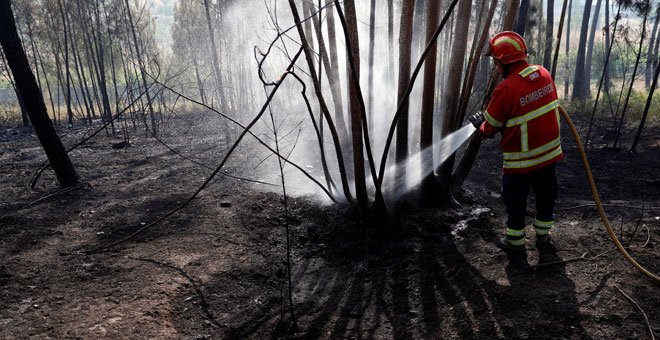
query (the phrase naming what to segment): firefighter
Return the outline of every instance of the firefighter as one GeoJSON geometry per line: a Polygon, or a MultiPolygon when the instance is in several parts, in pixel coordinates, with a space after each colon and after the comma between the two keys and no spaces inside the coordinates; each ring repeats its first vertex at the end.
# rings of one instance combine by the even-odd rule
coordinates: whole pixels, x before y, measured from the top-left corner
{"type": "Polygon", "coordinates": [[[497,71],[502,75],[503,79],[495,88],[487,108],[483,115],[484,120],[479,127],[479,132],[483,137],[492,138],[497,132],[501,133],[501,149],[503,153],[502,196],[508,216],[505,235],[497,240],[498,246],[508,251],[525,251],[525,219],[527,207],[527,198],[531,187],[535,196],[536,214],[533,222],[537,244],[546,243],[550,240],[549,232],[555,225],[554,205],[557,195],[557,186],[556,165],[563,157],[560,138],[560,116],[555,83],[547,70],[542,66],[528,64],[526,44],[523,38],[515,32],[504,31],[490,38],[486,54],[493,59],[497,71]]]}

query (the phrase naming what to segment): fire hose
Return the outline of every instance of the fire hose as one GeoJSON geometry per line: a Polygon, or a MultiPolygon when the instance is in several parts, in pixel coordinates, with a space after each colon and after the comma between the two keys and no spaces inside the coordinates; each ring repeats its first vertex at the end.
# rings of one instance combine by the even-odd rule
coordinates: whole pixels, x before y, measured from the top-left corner
{"type": "Polygon", "coordinates": [[[596,187],[590,165],[588,160],[581,140],[577,130],[567,112],[560,105],[559,110],[563,118],[567,123],[570,128],[578,148],[585,171],[597,209],[603,224],[605,227],[611,239],[616,246],[620,253],[624,256],[627,261],[644,274],[657,282],[660,282],[660,277],[657,275],[651,272],[638,263],[626,250],[621,243],[614,232],[612,227],[606,215],[596,187]]]}

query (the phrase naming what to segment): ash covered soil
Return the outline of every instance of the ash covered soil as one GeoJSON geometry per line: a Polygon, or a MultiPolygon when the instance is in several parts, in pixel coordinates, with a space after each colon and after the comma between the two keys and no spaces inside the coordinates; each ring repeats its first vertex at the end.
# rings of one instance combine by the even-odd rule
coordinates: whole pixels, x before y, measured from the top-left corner
{"type": "MultiPolygon", "coordinates": [[[[660,286],[636,270],[616,251],[595,211],[577,150],[567,130],[563,135],[566,158],[559,166],[560,192],[557,228],[550,246],[537,246],[529,226],[525,257],[509,256],[493,244],[504,226],[505,214],[499,196],[500,162],[497,140],[486,141],[467,180],[461,209],[409,209],[398,216],[398,229],[392,234],[360,227],[355,214],[344,204],[328,204],[310,196],[288,198],[289,218],[285,217],[283,200],[273,187],[230,177],[249,177],[255,168],[250,156],[250,143],[237,151],[223,174],[186,207],[161,222],[108,249],[86,255],[81,252],[120,241],[187,200],[213,170],[184,159],[141,131],[131,132],[131,147],[116,150],[111,146],[121,140],[101,134],[70,153],[86,185],[68,193],[49,195],[58,189],[53,174],[46,171],[33,191],[27,184],[46,157],[31,130],[5,126],[0,129],[0,339],[82,338],[229,339],[258,338],[536,338],[650,339],[650,331],[660,334],[660,286]],[[298,329],[291,333],[287,305],[285,225],[291,227],[293,302],[298,329]],[[646,316],[623,294],[627,294],[645,312],[646,316]]],[[[636,260],[656,274],[660,273],[660,129],[647,129],[638,153],[602,148],[604,142],[599,134],[589,155],[606,209],[616,231],[636,260]]],[[[216,131],[196,122],[201,116],[177,121],[178,129],[164,127],[161,139],[177,152],[215,168],[224,154],[216,131]]],[[[60,130],[65,145],[72,145],[93,131],[93,127],[79,126],[60,130]]]]}

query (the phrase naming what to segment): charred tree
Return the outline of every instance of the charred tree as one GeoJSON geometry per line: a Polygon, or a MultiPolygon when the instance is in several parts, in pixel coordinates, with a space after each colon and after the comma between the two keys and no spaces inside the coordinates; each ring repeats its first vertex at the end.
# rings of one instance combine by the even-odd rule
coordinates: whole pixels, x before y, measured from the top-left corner
{"type": "Polygon", "coordinates": [[[80,179],[73,165],[50,120],[42,94],[31,71],[27,57],[22,47],[17,31],[10,1],[0,1],[0,42],[10,68],[14,76],[17,87],[23,94],[31,99],[25,103],[28,114],[46,154],[55,172],[59,183],[62,188],[70,187],[79,184],[80,179]]]}
{"type": "Polygon", "coordinates": [[[356,197],[359,206],[365,213],[368,209],[368,198],[366,185],[364,148],[363,129],[363,118],[366,114],[358,98],[360,89],[358,84],[360,71],[359,36],[358,38],[357,19],[355,8],[354,0],[344,0],[344,7],[346,22],[346,27],[349,40],[347,43],[352,48],[352,55],[348,55],[347,73],[355,72],[355,77],[348,76],[350,114],[352,143],[353,147],[352,151],[354,164],[354,176],[356,197]],[[350,70],[352,66],[355,70],[350,70]]]}

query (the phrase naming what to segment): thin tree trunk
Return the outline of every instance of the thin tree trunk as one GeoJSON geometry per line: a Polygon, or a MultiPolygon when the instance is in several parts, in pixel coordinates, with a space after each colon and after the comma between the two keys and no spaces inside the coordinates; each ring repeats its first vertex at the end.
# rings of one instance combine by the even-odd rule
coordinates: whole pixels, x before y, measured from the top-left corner
{"type": "Polygon", "coordinates": [[[349,139],[348,130],[346,123],[343,106],[343,97],[340,83],[338,54],[337,49],[337,43],[334,14],[334,10],[328,10],[327,15],[328,45],[331,69],[331,72],[327,72],[329,80],[335,111],[335,123],[340,140],[343,144],[348,143],[349,139]]]}
{"type": "MultiPolygon", "coordinates": [[[[608,51],[610,50],[610,26],[609,9],[610,1],[606,0],[605,7],[605,50],[608,51]]],[[[610,65],[606,63],[604,67],[604,87],[605,91],[608,95],[609,99],[609,93],[611,84],[610,73],[610,65]]]]}
{"type": "MultiPolygon", "coordinates": [[[[368,82],[367,86],[368,96],[368,109],[367,107],[368,121],[373,122],[373,98],[374,88],[373,84],[374,72],[375,41],[375,20],[376,16],[375,12],[376,0],[371,0],[370,6],[369,37],[369,44],[368,67],[368,82]]],[[[370,127],[373,133],[373,124],[370,127]]]]}
{"type": "Polygon", "coordinates": [[[563,28],[568,2],[568,0],[563,0],[562,8],[558,30],[557,34],[556,45],[554,52],[554,57],[553,55],[552,62],[551,75],[553,79],[555,78],[558,58],[558,56],[561,44],[561,37],[563,32],[563,28]]]}
{"type": "Polygon", "coordinates": [[[545,48],[543,62],[543,66],[547,69],[551,69],[552,59],[553,36],[554,24],[554,0],[547,0],[546,20],[545,43],[545,48]]]}
{"type": "Polygon", "coordinates": [[[635,153],[641,136],[642,131],[644,127],[651,104],[655,89],[656,89],[660,72],[660,68],[656,62],[655,69],[655,73],[649,92],[643,113],[636,133],[631,147],[631,152],[635,153]]]}
{"type": "MultiPolygon", "coordinates": [[[[443,92],[443,104],[442,108],[444,112],[442,126],[442,134],[443,138],[457,129],[461,122],[458,111],[462,77],[464,68],[464,57],[466,53],[468,36],[472,5],[471,1],[460,1],[458,7],[458,11],[455,18],[455,24],[454,28],[455,36],[452,42],[449,64],[449,71],[447,77],[447,86],[443,92]]],[[[440,175],[442,189],[440,194],[442,202],[446,204],[452,203],[453,199],[451,184],[451,178],[456,157],[452,155],[439,167],[437,171],[440,175]]]]}
{"type": "Polygon", "coordinates": [[[388,77],[393,84],[394,81],[395,59],[394,50],[395,52],[394,37],[394,19],[393,0],[387,0],[387,6],[388,20],[387,24],[388,30],[388,53],[388,77]]]}
{"type": "MultiPolygon", "coordinates": [[[[476,45],[476,49],[473,48],[466,78],[464,81],[461,93],[461,100],[459,104],[459,118],[458,122],[462,122],[466,114],[468,104],[474,81],[481,56],[481,52],[485,45],[490,29],[497,5],[498,0],[491,0],[489,11],[485,20],[480,37],[476,45]]],[[[459,163],[451,178],[451,189],[455,194],[461,189],[469,170],[463,167],[466,165],[464,156],[459,163]]],[[[477,157],[475,153],[473,157],[477,157]]]]}
{"type": "MultiPolygon", "coordinates": [[[[423,87],[421,111],[420,118],[421,116],[420,149],[423,150],[433,145],[433,118],[435,98],[435,91],[437,52],[437,41],[432,43],[432,46],[424,65],[423,87]]],[[[427,0],[426,21],[426,43],[429,44],[438,25],[441,0],[427,0]]],[[[426,168],[422,170],[426,173],[426,168]]],[[[433,169],[429,169],[431,172],[433,169]]]]}
{"type": "Polygon", "coordinates": [[[612,42],[608,41],[607,45],[609,47],[606,52],[603,71],[599,81],[598,88],[591,117],[589,122],[589,126],[587,132],[584,143],[587,148],[589,147],[589,140],[595,116],[595,114],[598,104],[600,96],[601,90],[603,84],[606,80],[607,71],[609,67],[609,62],[613,45],[613,40],[616,34],[619,18],[620,12],[622,6],[620,2],[619,5],[616,16],[615,21],[614,29],[612,33],[612,42]]]}
{"type": "Polygon", "coordinates": [[[521,0],[520,2],[518,14],[516,24],[514,30],[515,32],[524,37],[525,33],[527,17],[528,10],[530,5],[530,0],[521,0]]]}
{"type": "Polygon", "coordinates": [[[217,47],[216,46],[214,30],[210,14],[209,0],[204,0],[205,12],[211,47],[212,65],[214,76],[220,99],[220,105],[221,111],[227,113],[227,109],[228,107],[224,93],[224,89],[221,72],[219,66],[220,64],[217,47]]]}
{"type": "Polygon", "coordinates": [[[589,98],[590,92],[588,78],[586,72],[585,57],[586,59],[586,49],[587,37],[589,33],[589,22],[592,4],[592,0],[585,0],[585,5],[583,13],[581,30],[575,65],[575,70],[573,84],[573,93],[572,95],[574,99],[581,99],[583,100],[589,98]]]}
{"type": "Polygon", "coordinates": [[[0,44],[3,49],[19,90],[32,100],[26,101],[27,110],[41,144],[55,172],[59,183],[62,188],[70,187],[80,183],[80,179],[69,157],[50,120],[42,94],[30,69],[29,63],[21,44],[16,28],[10,1],[0,1],[0,44]]]}
{"type": "Polygon", "coordinates": [[[592,61],[594,48],[595,34],[598,29],[598,22],[600,15],[602,0],[597,0],[595,9],[592,17],[592,21],[587,50],[585,69],[587,80],[587,84],[591,84],[592,65],[592,61]]]}
{"type": "MultiPolygon", "coordinates": [[[[404,0],[402,4],[402,9],[400,22],[399,43],[399,74],[398,81],[397,102],[400,103],[404,100],[400,115],[397,124],[395,158],[397,164],[404,164],[408,157],[408,144],[409,140],[408,131],[408,121],[409,99],[403,98],[410,80],[411,64],[411,51],[415,0],[404,0]]],[[[397,172],[395,176],[405,183],[406,179],[406,166],[397,167],[397,172]]]]}
{"type": "Polygon", "coordinates": [[[650,0],[646,0],[645,3],[647,9],[644,14],[642,25],[641,24],[642,29],[639,47],[637,53],[636,61],[635,62],[632,75],[630,79],[630,85],[625,99],[624,104],[618,125],[613,146],[615,148],[617,147],[624,119],[626,115],[629,102],[636,77],[643,49],[646,30],[646,24],[648,16],[649,9],[648,4],[650,0]]]}
{"type": "Polygon", "coordinates": [[[660,3],[656,9],[656,15],[655,19],[650,40],[650,44],[647,53],[645,75],[645,87],[648,89],[651,83],[653,76],[654,71],[653,68],[654,60],[654,56],[653,52],[655,48],[654,47],[659,23],[660,19],[660,3]]]}
{"type": "Polygon", "coordinates": [[[66,76],[66,99],[67,111],[68,123],[71,128],[73,125],[73,112],[71,106],[71,91],[70,78],[71,80],[70,71],[69,58],[68,35],[68,26],[65,12],[62,0],[58,0],[59,8],[62,21],[63,28],[64,42],[64,64],[66,76]]]}
{"type": "Polygon", "coordinates": [[[105,121],[109,120],[111,124],[112,135],[115,136],[115,129],[112,111],[109,99],[107,84],[105,60],[105,51],[103,42],[101,39],[102,35],[101,30],[100,11],[99,4],[96,4],[94,11],[96,24],[95,22],[96,29],[92,30],[93,42],[93,46],[95,46],[96,57],[96,61],[95,65],[97,70],[98,83],[102,98],[105,121]]]}
{"type": "MultiPolygon", "coordinates": [[[[471,138],[462,158],[457,166],[452,179],[452,185],[460,187],[471,169],[478,154],[482,139],[478,133],[475,133],[471,138]]],[[[502,30],[504,31],[511,30],[517,17],[514,15],[518,12],[519,0],[509,0],[507,7],[502,23],[502,30]]],[[[496,72],[492,72],[487,87],[485,91],[486,95],[482,104],[482,108],[486,106],[490,100],[490,96],[495,86],[495,84],[499,76],[496,72]]]]}
{"type": "MultiPolygon", "coordinates": [[[[365,171],[365,160],[363,151],[364,147],[363,140],[363,118],[366,114],[363,107],[360,104],[358,96],[359,86],[355,81],[359,81],[360,67],[359,41],[354,0],[344,0],[344,9],[349,40],[346,44],[350,44],[352,51],[352,56],[347,56],[347,59],[353,58],[348,62],[354,67],[355,77],[348,76],[349,90],[349,101],[351,113],[351,129],[353,150],[355,191],[358,204],[364,213],[368,210],[369,200],[367,193],[365,171]]],[[[352,74],[351,65],[347,65],[347,74],[352,74]]]]}
{"type": "MultiPolygon", "coordinates": [[[[435,83],[436,83],[437,41],[432,41],[436,29],[439,21],[439,13],[441,9],[441,0],[426,0],[426,44],[433,44],[424,65],[423,86],[422,101],[420,117],[420,149],[423,150],[427,149],[433,145],[433,124],[434,108],[436,89],[435,83]]],[[[420,164],[424,178],[421,189],[422,199],[424,202],[433,195],[435,191],[434,184],[435,182],[433,174],[433,161],[431,161],[429,166],[426,160],[420,158],[420,164]]]]}
{"type": "Polygon", "coordinates": [[[156,121],[155,118],[155,114],[153,108],[152,99],[148,89],[147,78],[145,67],[140,50],[140,46],[136,31],[136,27],[133,21],[132,15],[130,7],[128,0],[125,0],[126,11],[128,16],[133,41],[135,46],[136,56],[138,60],[139,68],[145,93],[152,125],[152,132],[155,136],[158,134],[156,121]]]}
{"type": "MultiPolygon", "coordinates": [[[[93,117],[93,103],[91,103],[91,99],[86,91],[88,87],[82,64],[82,60],[80,60],[80,56],[74,40],[71,46],[71,51],[73,58],[74,68],[79,81],[80,90],[87,118],[90,125],[93,117]]],[[[72,38],[75,39],[75,35],[72,34],[72,38]]],[[[74,86],[74,92],[75,90],[75,84],[74,86]]]]}
{"type": "Polygon", "coordinates": [[[333,121],[332,120],[321,90],[317,75],[315,70],[313,56],[305,37],[302,27],[300,17],[296,6],[294,0],[288,0],[299,35],[309,70],[310,75],[320,107],[328,123],[328,127],[331,133],[335,147],[339,170],[342,182],[342,188],[345,196],[349,202],[352,202],[353,200],[349,186],[345,166],[344,160],[341,149],[341,144],[333,121]]]}
{"type": "Polygon", "coordinates": [[[569,64],[568,60],[570,47],[571,20],[572,12],[572,6],[573,0],[569,0],[568,7],[568,16],[566,33],[565,56],[566,73],[564,91],[564,99],[568,99],[569,94],[570,80],[569,64]]]}

